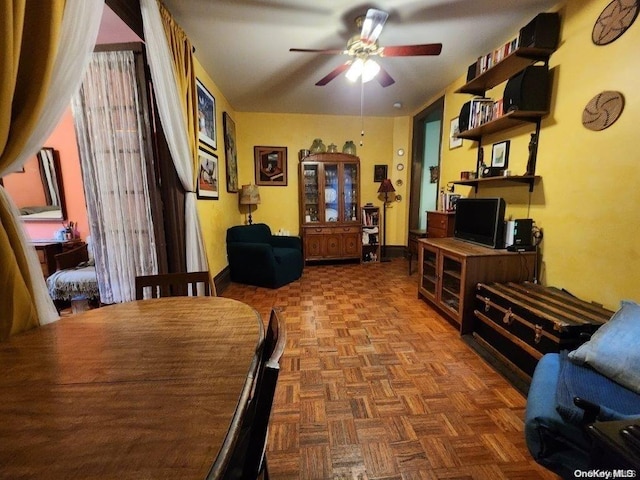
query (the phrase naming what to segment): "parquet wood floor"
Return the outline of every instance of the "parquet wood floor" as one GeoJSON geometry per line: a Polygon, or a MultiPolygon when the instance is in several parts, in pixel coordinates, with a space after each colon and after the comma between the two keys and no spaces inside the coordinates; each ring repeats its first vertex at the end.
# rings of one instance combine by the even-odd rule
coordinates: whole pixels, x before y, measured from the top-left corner
{"type": "Polygon", "coordinates": [[[271,478],[275,480],[298,479],[366,480],[383,479],[423,480],[444,479],[554,479],[558,478],[534,463],[526,448],[523,431],[525,398],[462,341],[456,329],[417,297],[417,272],[409,277],[406,259],[395,259],[389,263],[307,266],[300,280],[276,290],[233,284],[221,295],[249,303],[267,320],[272,306],[283,307],[288,338],[278,383],[269,434],[268,455],[271,478]]]}

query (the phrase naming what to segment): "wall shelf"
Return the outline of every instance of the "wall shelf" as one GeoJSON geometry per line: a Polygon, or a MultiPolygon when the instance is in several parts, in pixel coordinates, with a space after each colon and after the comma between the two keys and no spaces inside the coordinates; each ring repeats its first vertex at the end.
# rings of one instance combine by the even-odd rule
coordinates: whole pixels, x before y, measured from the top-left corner
{"type": "Polygon", "coordinates": [[[483,95],[488,90],[498,85],[521,71],[528,66],[540,62],[548,62],[549,58],[555,49],[536,48],[529,47],[525,48],[519,48],[489,69],[479,75],[455,91],[457,93],[466,93],[474,95],[483,95]]]}
{"type": "Polygon", "coordinates": [[[523,183],[529,185],[529,192],[532,192],[534,187],[534,183],[541,178],[541,176],[535,175],[524,175],[520,176],[513,176],[491,177],[469,180],[463,180],[451,182],[455,185],[471,186],[475,188],[475,192],[477,192],[480,185],[493,186],[506,186],[505,183],[523,183]]]}
{"type": "Polygon", "coordinates": [[[529,123],[535,123],[548,114],[548,111],[520,111],[516,110],[507,113],[496,119],[482,124],[479,126],[459,133],[456,137],[476,141],[480,141],[482,136],[502,131],[529,123]]]}

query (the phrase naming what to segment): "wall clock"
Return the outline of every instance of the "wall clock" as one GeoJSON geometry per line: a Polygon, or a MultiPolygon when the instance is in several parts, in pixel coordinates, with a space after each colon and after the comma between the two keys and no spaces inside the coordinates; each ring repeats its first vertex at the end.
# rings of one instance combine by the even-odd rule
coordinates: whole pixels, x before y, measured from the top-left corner
{"type": "Polygon", "coordinates": [[[404,164],[402,163],[398,163],[396,167],[398,171],[402,171],[404,168],[404,164]]]}

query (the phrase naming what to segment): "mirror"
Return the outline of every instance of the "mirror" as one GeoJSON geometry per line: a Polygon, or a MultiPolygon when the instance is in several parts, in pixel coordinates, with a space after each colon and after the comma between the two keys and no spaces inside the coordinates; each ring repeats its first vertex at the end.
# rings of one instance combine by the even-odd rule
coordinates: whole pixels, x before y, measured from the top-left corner
{"type": "Polygon", "coordinates": [[[66,209],[61,175],[59,153],[52,148],[44,147],[37,154],[26,162],[21,170],[7,175],[0,180],[7,192],[21,212],[21,218],[26,221],[53,221],[66,219],[66,209]]]}

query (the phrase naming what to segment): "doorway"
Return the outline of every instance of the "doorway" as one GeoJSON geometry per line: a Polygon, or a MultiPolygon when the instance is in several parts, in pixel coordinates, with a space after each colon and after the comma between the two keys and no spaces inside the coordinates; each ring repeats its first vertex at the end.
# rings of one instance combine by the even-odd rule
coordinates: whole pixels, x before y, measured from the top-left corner
{"type": "Polygon", "coordinates": [[[444,97],[441,97],[414,117],[413,122],[413,157],[412,162],[410,194],[411,201],[409,211],[409,231],[426,231],[427,226],[426,211],[436,210],[439,187],[440,158],[444,108],[444,97]]]}

